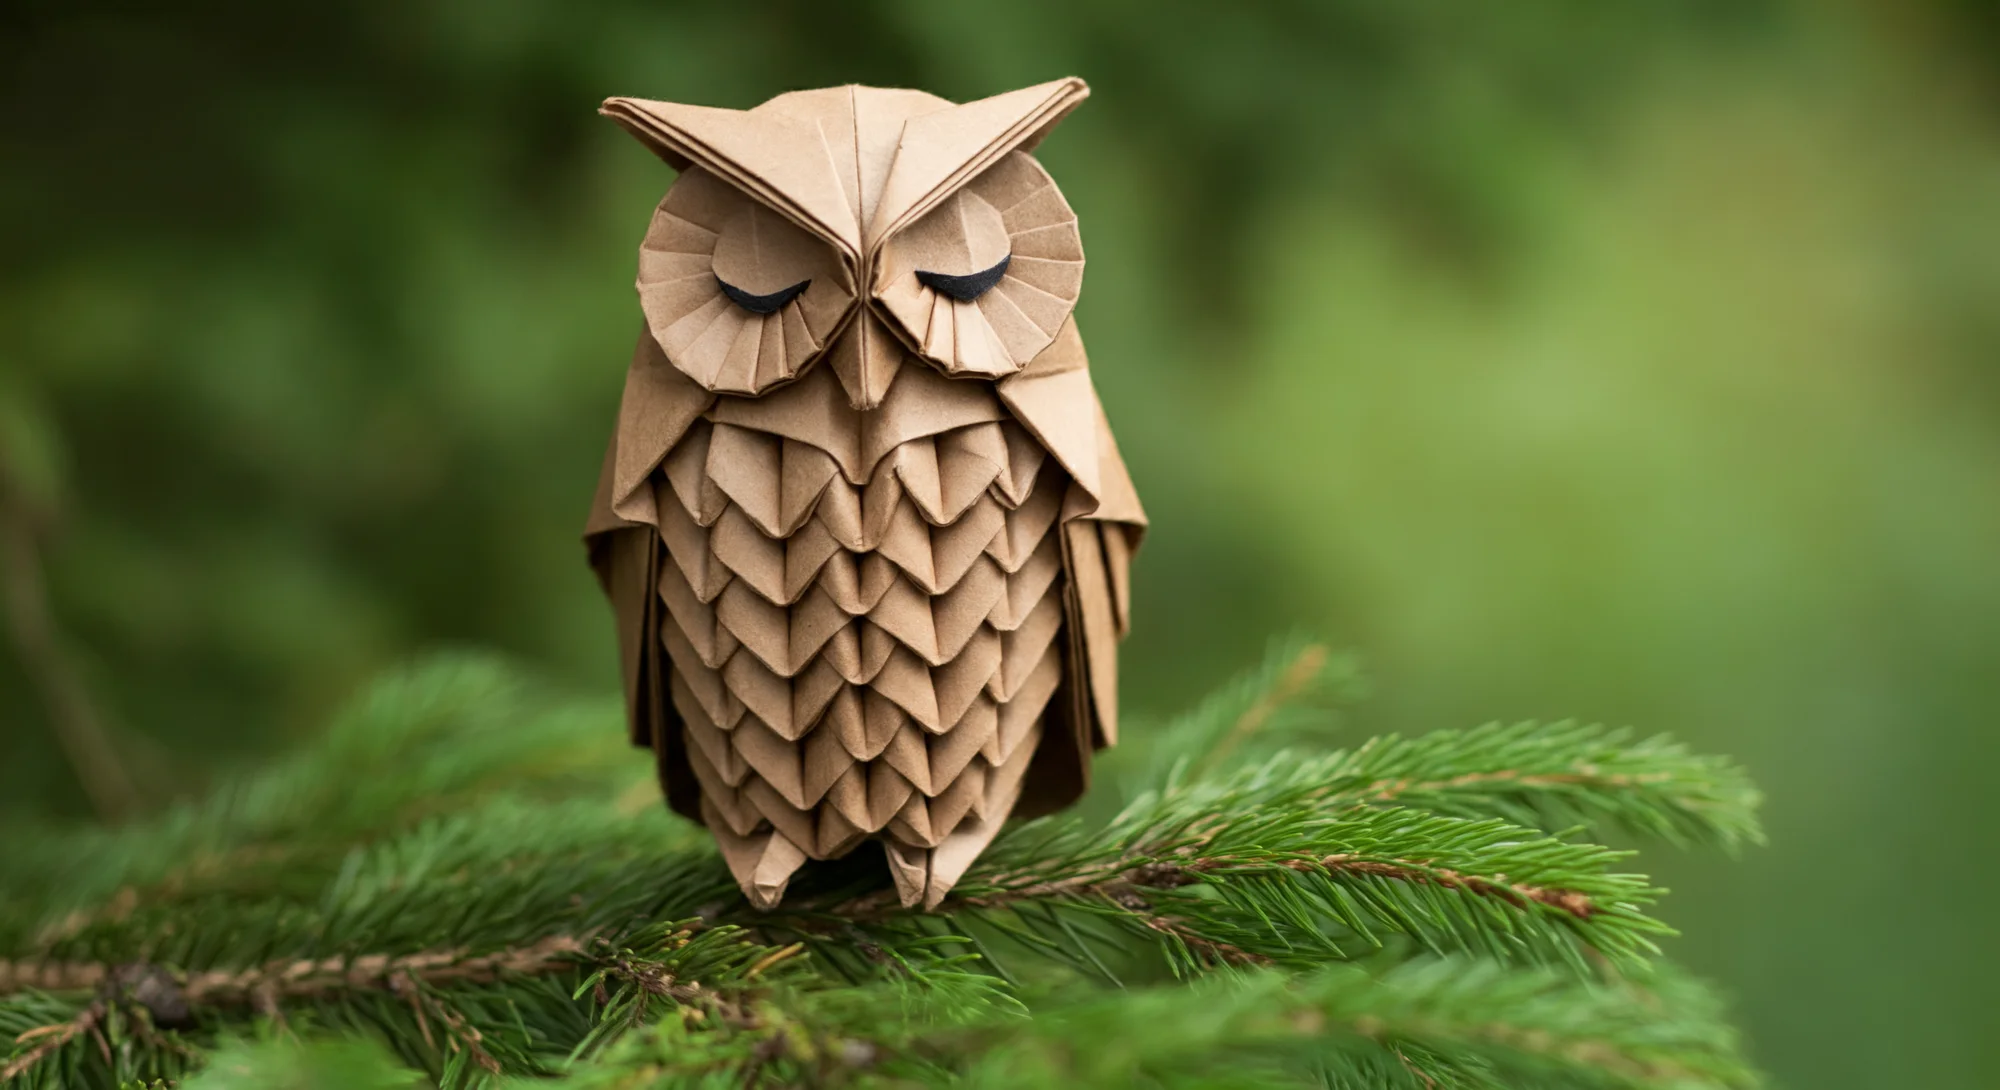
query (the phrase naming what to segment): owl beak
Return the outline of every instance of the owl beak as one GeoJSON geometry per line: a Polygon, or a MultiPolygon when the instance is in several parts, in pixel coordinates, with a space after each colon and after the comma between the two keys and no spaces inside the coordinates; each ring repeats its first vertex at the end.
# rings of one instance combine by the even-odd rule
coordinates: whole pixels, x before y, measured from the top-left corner
{"type": "Polygon", "coordinates": [[[880,405],[902,364],[905,349],[871,308],[865,308],[838,336],[830,354],[829,361],[853,408],[858,411],[872,410],[880,405]]]}

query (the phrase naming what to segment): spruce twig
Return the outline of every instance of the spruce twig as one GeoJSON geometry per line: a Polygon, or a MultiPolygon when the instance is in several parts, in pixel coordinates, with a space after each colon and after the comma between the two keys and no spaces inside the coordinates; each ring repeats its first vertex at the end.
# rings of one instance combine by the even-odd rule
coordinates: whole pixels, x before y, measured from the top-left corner
{"type": "Polygon", "coordinates": [[[1735,767],[1603,728],[1513,726],[1373,741],[1343,752],[1243,761],[1279,721],[1305,723],[1288,699],[1314,692],[1313,645],[1294,646],[1183,726],[1224,748],[1224,758],[1172,769],[1107,825],[1074,814],[1008,827],[936,915],[905,911],[881,888],[800,890],[778,913],[751,913],[702,832],[654,808],[635,813],[614,750],[563,757],[565,739],[616,732],[616,709],[524,701],[504,671],[458,661],[378,687],[321,745],[154,825],[0,845],[0,1017],[1,1067],[28,1090],[178,1078],[220,1047],[232,1067],[202,1077],[348,1064],[391,1086],[402,1063],[439,1086],[478,1086],[504,1075],[559,1075],[574,1086],[835,1085],[878,1079],[908,1083],[1245,1085],[1742,1087],[1755,1083],[1708,998],[1658,968],[1652,885],[1621,870],[1629,855],[1543,831],[1613,825],[1686,843],[1753,843],[1755,794],[1735,767]],[[316,1043],[357,1031],[384,1042],[394,1061],[316,1043]],[[392,769],[361,803],[334,786],[377,764],[392,769]],[[269,1025],[264,1045],[229,1041],[269,1025]]]}
{"type": "MultiPolygon", "coordinates": [[[[26,1050],[0,1068],[0,1082],[9,1082],[29,1072],[58,1051],[85,1034],[94,1034],[105,1015],[105,1006],[100,1002],[92,1002],[67,1021],[33,1028],[16,1035],[13,1043],[17,1046],[26,1046],[26,1050]]],[[[102,1050],[108,1055],[108,1044],[102,1050]]]]}

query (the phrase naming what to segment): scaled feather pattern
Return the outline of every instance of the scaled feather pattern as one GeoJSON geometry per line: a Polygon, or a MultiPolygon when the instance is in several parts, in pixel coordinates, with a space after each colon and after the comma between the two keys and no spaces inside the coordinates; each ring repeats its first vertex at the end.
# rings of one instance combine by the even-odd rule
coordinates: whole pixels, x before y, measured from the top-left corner
{"type": "Polygon", "coordinates": [[[605,110],[682,172],[661,203],[642,249],[638,285],[646,320],[586,535],[593,565],[617,613],[633,741],[655,751],[668,803],[709,827],[748,899],[772,908],[802,865],[878,843],[901,901],[937,906],[1010,817],[1069,804],[1087,785],[1090,752],[1116,740],[1116,644],[1129,626],[1128,567],[1145,519],[1098,403],[1072,316],[1083,263],[1073,213],[1028,150],[1086,91],[1071,79],[959,106],[923,93],[852,87],[789,94],[746,112],[614,98],[605,110]],[[961,281],[998,265],[1006,271],[972,299],[932,289],[918,271],[961,281]],[[771,309],[744,304],[802,284],[805,289],[771,309]]]}

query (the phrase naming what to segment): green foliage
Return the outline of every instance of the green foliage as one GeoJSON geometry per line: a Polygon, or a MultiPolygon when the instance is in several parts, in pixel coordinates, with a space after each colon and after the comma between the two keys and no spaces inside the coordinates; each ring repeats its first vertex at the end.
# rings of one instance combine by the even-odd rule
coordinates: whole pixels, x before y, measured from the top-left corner
{"type": "MultiPolygon", "coordinates": [[[[353,851],[392,830],[411,828],[433,813],[468,821],[458,810],[468,805],[487,807],[533,798],[554,800],[603,783],[628,757],[617,731],[601,729],[617,706],[555,699],[518,680],[507,664],[471,654],[436,657],[419,670],[392,673],[368,687],[311,747],[136,828],[47,834],[26,828],[16,830],[0,858],[0,943],[17,944],[33,917],[14,902],[25,894],[43,921],[105,903],[141,905],[151,911],[184,911],[207,900],[249,897],[311,903],[333,879],[359,881],[367,862],[353,851]]],[[[454,825],[424,827],[439,853],[451,849],[454,825]]],[[[532,834],[536,815],[494,814],[477,820],[520,823],[532,834]]]]}
{"type": "MultiPolygon", "coordinates": [[[[1968,866],[2000,836],[1989,771],[2000,762],[2000,502],[2000,7],[1989,0],[1240,0],[1014,0],[1006,4],[643,1],[11,3],[0,23],[0,240],[0,532],[33,528],[56,637],[128,767],[145,813],[298,740],[364,677],[439,639],[498,646],[579,687],[607,687],[616,668],[609,623],[574,540],[634,338],[633,257],[667,170],[591,111],[607,92],[744,107],[785,89],[855,80],[970,97],[1075,72],[1094,96],[1038,150],[1081,217],[1089,262],[1079,314],[1104,402],[1156,526],[1134,574],[1136,628],[1121,668],[1138,710],[1184,708],[1272,631],[1300,622],[1365,650],[1384,697],[1368,709],[1370,733],[1556,715],[1667,725],[1698,749],[1736,754],[1771,795],[1772,849],[1744,868],[1708,854],[1664,853],[1645,867],[1673,890],[1680,958],[1727,982],[1766,1063],[1796,1087],[1969,1086],[1993,1081],[1988,1012],[2000,1009],[1994,878],[1968,866]],[[1898,939],[1894,956],[1849,957],[1858,919],[1898,939]]],[[[0,657],[0,839],[31,841],[21,816],[92,812],[61,744],[47,669],[6,639],[0,657]]],[[[1092,799],[1107,818],[1141,789],[1092,799]]]]}
{"type": "Polygon", "coordinates": [[[1222,685],[1189,710],[1158,727],[1144,730],[1145,744],[1111,751],[1106,770],[1116,779],[1129,779],[1138,791],[1156,784],[1174,785],[1197,773],[1296,741],[1317,741],[1336,721],[1333,711],[1366,695],[1356,657],[1336,654],[1305,636],[1296,633],[1271,644],[1261,665],[1222,685]]]}
{"type": "MultiPolygon", "coordinates": [[[[56,636],[128,766],[144,813],[299,739],[364,677],[438,639],[499,646],[580,687],[609,686],[616,662],[602,605],[574,540],[636,329],[631,265],[666,169],[591,111],[606,92],[745,107],[783,89],[856,80],[969,97],[1076,72],[1094,95],[1039,151],[1080,215],[1090,261],[1079,313],[1105,403],[1156,526],[1134,578],[1136,629],[1121,668],[1140,710],[1183,708],[1272,631],[1301,622],[1364,649],[1385,697],[1368,708],[1371,733],[1551,715],[1670,725],[1697,749],[1735,753],[1771,794],[1772,849],[1747,866],[1669,852],[1645,867],[1673,889],[1680,957],[1728,983],[1764,1061],[1797,1087],[1979,1086],[1995,1068],[1982,1011],[2000,1009],[2000,947],[1977,868],[1947,896],[1880,896],[1965,872],[2000,834],[1987,771],[2000,761],[2000,563],[2000,124],[1995,123],[2000,5],[1972,0],[1512,0],[1017,1],[1004,5],[772,0],[753,9],[681,0],[267,4],[212,0],[197,4],[10,4],[1,38],[0,475],[10,493],[0,529],[33,528],[56,636]],[[1896,956],[1845,958],[1858,918],[1900,938],[1896,956]]],[[[57,737],[52,678],[9,640],[0,661],[0,837],[29,840],[21,815],[83,816],[93,807],[57,737]]],[[[1092,800],[1107,818],[1139,790],[1092,800]]]]}
{"type": "MultiPolygon", "coordinates": [[[[1197,971],[1213,960],[1267,960],[1303,966],[1356,956],[1393,933],[1438,953],[1473,952],[1534,962],[1566,958],[1582,968],[1579,944],[1620,960],[1655,952],[1648,938],[1666,930],[1640,910],[1658,895],[1642,878],[1609,870],[1627,854],[1565,842],[1501,821],[1473,821],[1402,808],[1364,808],[1339,801],[1326,806],[1317,787],[1293,778],[1294,758],[1282,757],[1239,776],[1143,799],[1102,830],[1061,818],[1029,826],[994,846],[984,866],[960,885],[963,901],[1003,905],[1018,914],[1017,899],[1044,908],[1075,905],[1135,931],[1158,931],[1160,916],[1175,920],[1169,949],[1176,970],[1197,971]],[[1150,906],[1150,914],[1133,913],[1134,897],[1150,906]]],[[[1070,930],[1059,915],[1045,941],[1057,949],[1070,930]]],[[[1069,946],[1088,960],[1089,944],[1077,936],[1069,946]]]]}
{"type": "Polygon", "coordinates": [[[368,690],[315,745],[149,824],[116,831],[59,832],[0,847],[0,1035],[12,1044],[0,1068],[25,1089],[115,1087],[162,1079],[195,1087],[494,1086],[525,1079],[585,1087],[898,1086],[1747,1087],[1757,1085],[1711,995],[1658,960],[1657,888],[1622,869],[1629,855],[1577,839],[1591,825],[1725,848],[1758,838],[1754,793],[1731,764],[1596,728],[1490,728],[1376,742],[1310,759],[1288,750],[1261,756],[1265,729],[1311,733],[1325,724],[1295,702],[1329,691],[1324,650],[1296,640],[1175,726],[1136,740],[1118,768],[1133,801],[1107,822],[1076,814],[1011,825],[935,914],[901,909],[873,865],[829,865],[808,873],[777,912],[749,910],[702,830],[668,815],[621,740],[615,705],[566,703],[514,680],[503,664],[457,655],[399,674],[368,690]]]}
{"type": "Polygon", "coordinates": [[[370,1040],[354,1038],[319,1039],[308,1044],[292,1039],[229,1039],[214,1051],[203,1070],[181,1084],[193,1090],[410,1090],[423,1084],[423,1079],[370,1040]]]}

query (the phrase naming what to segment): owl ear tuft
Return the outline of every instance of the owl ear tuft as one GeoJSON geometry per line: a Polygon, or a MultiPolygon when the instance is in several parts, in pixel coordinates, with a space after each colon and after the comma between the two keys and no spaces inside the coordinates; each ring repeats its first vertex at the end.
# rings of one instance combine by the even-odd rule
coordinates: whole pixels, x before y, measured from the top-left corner
{"type": "Polygon", "coordinates": [[[691,165],[703,167],[755,199],[851,255],[860,253],[861,235],[857,217],[825,148],[825,138],[819,127],[775,114],[616,97],[605,100],[599,112],[627,130],[676,170],[684,171],[691,165]]]}
{"type": "Polygon", "coordinates": [[[1031,149],[1090,93],[1083,80],[1071,77],[911,117],[904,125],[901,139],[867,235],[871,248],[877,248],[1011,152],[1031,149]]]}

